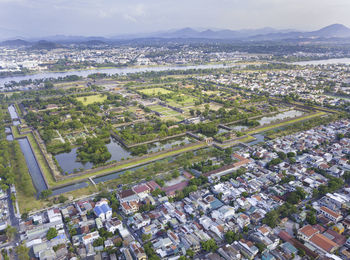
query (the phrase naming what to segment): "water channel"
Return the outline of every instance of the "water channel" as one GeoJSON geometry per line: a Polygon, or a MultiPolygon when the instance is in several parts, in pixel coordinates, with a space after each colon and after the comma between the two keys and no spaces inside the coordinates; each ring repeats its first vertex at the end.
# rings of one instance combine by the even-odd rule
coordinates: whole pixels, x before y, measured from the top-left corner
{"type": "MultiPolygon", "coordinates": [[[[34,155],[34,153],[27,138],[19,138],[18,141],[22,152],[25,158],[28,170],[31,176],[33,184],[36,190],[38,195],[44,190],[48,188],[45,182],[42,172],[34,155]]],[[[13,122],[13,125],[17,125],[20,123],[18,114],[14,105],[10,105],[8,108],[11,118],[13,122]]],[[[14,139],[12,134],[8,134],[10,130],[10,128],[5,128],[5,131],[7,135],[7,140],[12,140],[14,139]]]]}

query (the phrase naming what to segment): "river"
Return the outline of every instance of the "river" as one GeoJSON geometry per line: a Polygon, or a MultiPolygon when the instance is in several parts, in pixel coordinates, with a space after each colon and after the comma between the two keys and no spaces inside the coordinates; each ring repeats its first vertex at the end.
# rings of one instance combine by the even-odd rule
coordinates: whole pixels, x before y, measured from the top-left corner
{"type": "Polygon", "coordinates": [[[39,79],[52,78],[56,79],[60,77],[63,77],[71,75],[75,75],[79,76],[86,77],[91,74],[96,73],[119,74],[119,75],[137,73],[143,72],[175,70],[203,69],[211,69],[231,67],[240,65],[236,64],[230,64],[226,65],[222,64],[206,64],[202,65],[198,65],[178,66],[165,66],[143,67],[132,67],[120,68],[98,69],[80,70],[61,72],[43,72],[39,73],[20,76],[16,76],[0,78],[0,87],[9,82],[12,81],[18,82],[22,80],[32,80],[39,79]]]}
{"type": "Polygon", "coordinates": [[[298,62],[294,62],[291,64],[298,65],[322,65],[339,64],[350,64],[350,58],[338,58],[336,59],[332,59],[318,60],[302,61],[298,62]]]}

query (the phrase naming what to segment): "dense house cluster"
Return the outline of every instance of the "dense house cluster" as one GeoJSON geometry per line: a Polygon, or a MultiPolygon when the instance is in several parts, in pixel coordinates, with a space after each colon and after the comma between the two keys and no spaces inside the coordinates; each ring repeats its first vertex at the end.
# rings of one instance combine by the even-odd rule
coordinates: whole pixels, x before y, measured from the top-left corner
{"type": "Polygon", "coordinates": [[[349,66],[344,64],[330,64],[326,65],[309,66],[303,69],[298,68],[285,70],[278,70],[268,71],[264,73],[255,73],[245,72],[221,74],[220,76],[214,75],[202,75],[195,78],[221,85],[230,85],[234,84],[243,89],[255,92],[264,92],[268,91],[269,95],[274,96],[284,96],[293,95],[298,97],[302,100],[308,102],[312,101],[320,104],[332,106],[348,105],[349,99],[343,96],[343,94],[350,94],[348,85],[350,81],[348,74],[349,66]],[[329,95],[328,92],[340,93],[336,96],[329,95]]]}
{"type": "Polygon", "coordinates": [[[204,174],[208,180],[207,184],[198,187],[180,200],[176,195],[194,182],[200,171],[183,170],[178,183],[163,187],[152,181],[136,184],[127,189],[120,189],[113,196],[119,201],[119,208],[114,211],[106,198],[80,200],[61,207],[47,210],[33,215],[25,222],[21,223],[21,238],[30,249],[33,255],[39,259],[74,259],[78,255],[83,259],[147,259],[151,257],[162,259],[177,259],[181,256],[194,255],[194,259],[301,259],[305,255],[317,259],[350,259],[350,189],[342,184],[332,191],[330,183],[344,179],[350,169],[348,157],[350,153],[350,121],[344,120],[267,142],[264,146],[255,146],[235,151],[232,155],[235,163],[204,174]],[[47,234],[51,228],[57,230],[56,236],[49,238],[47,234]],[[278,212],[283,206],[286,212],[279,212],[275,218],[271,217],[272,212],[278,212]],[[292,196],[300,194],[296,199],[292,196]]]}

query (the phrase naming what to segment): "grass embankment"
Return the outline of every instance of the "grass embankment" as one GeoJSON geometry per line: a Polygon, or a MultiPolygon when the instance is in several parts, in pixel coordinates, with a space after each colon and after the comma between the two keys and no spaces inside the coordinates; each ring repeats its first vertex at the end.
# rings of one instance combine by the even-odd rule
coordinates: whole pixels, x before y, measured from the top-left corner
{"type": "Polygon", "coordinates": [[[10,147],[11,153],[11,165],[12,165],[15,177],[16,196],[19,206],[21,213],[26,212],[33,209],[39,209],[42,207],[42,203],[36,199],[36,191],[32,182],[32,180],[29,172],[27,166],[25,159],[18,142],[12,142],[10,147]]]}
{"type": "Polygon", "coordinates": [[[234,140],[234,141],[222,144],[219,144],[220,147],[225,148],[226,148],[238,145],[240,143],[244,143],[252,141],[254,141],[256,138],[252,136],[249,135],[240,139],[234,140]]]}
{"type": "Polygon", "coordinates": [[[270,125],[269,125],[265,127],[257,128],[250,131],[245,132],[245,134],[250,135],[266,131],[271,130],[271,129],[281,127],[298,122],[321,116],[327,114],[324,112],[316,112],[318,113],[308,115],[298,118],[283,122],[270,125]]]}
{"type": "Polygon", "coordinates": [[[18,114],[21,118],[23,116],[22,112],[17,103],[15,103],[15,106],[18,114]]]}
{"type": "Polygon", "coordinates": [[[28,139],[31,144],[34,151],[34,153],[42,170],[46,180],[49,186],[54,185],[55,185],[56,182],[53,177],[51,173],[51,171],[37,143],[34,138],[33,133],[31,133],[27,135],[28,139]]]}
{"type": "MultiPolygon", "coordinates": [[[[206,146],[205,142],[200,144],[173,151],[171,151],[161,154],[134,161],[128,163],[120,164],[116,166],[109,168],[104,169],[100,171],[86,174],[80,176],[69,178],[56,182],[55,185],[64,185],[73,182],[86,179],[93,176],[97,176],[111,173],[116,172],[122,170],[126,168],[131,168],[148,163],[153,161],[162,159],[185,152],[194,150],[199,149],[206,146]]],[[[50,187],[53,188],[55,187],[50,187]]]]}
{"type": "Polygon", "coordinates": [[[18,130],[16,126],[11,126],[13,135],[15,139],[18,138],[23,138],[27,137],[33,149],[34,154],[38,161],[42,170],[46,180],[49,186],[53,186],[57,184],[53,177],[50,169],[46,162],[45,158],[44,158],[38,145],[34,138],[33,133],[26,134],[24,135],[20,135],[18,130]]]}

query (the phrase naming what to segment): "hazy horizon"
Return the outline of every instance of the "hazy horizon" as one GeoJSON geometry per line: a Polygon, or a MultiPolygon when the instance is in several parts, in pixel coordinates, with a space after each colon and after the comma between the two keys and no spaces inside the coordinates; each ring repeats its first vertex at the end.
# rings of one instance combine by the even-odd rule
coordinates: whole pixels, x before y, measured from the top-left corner
{"type": "Polygon", "coordinates": [[[83,0],[0,0],[0,28],[4,38],[7,34],[12,36],[39,37],[57,35],[106,36],[147,33],[179,29],[189,27],[199,29],[229,29],[233,30],[254,29],[269,27],[280,29],[307,30],[316,30],[334,23],[339,23],[349,27],[350,21],[348,14],[350,8],[350,0],[336,0],[332,1],[320,0],[248,0],[244,1],[234,0],[193,0],[188,1],[180,0],[176,1],[164,0],[160,1],[154,0],[141,1],[137,0],[123,1],[103,0],[99,1],[83,0]]]}

